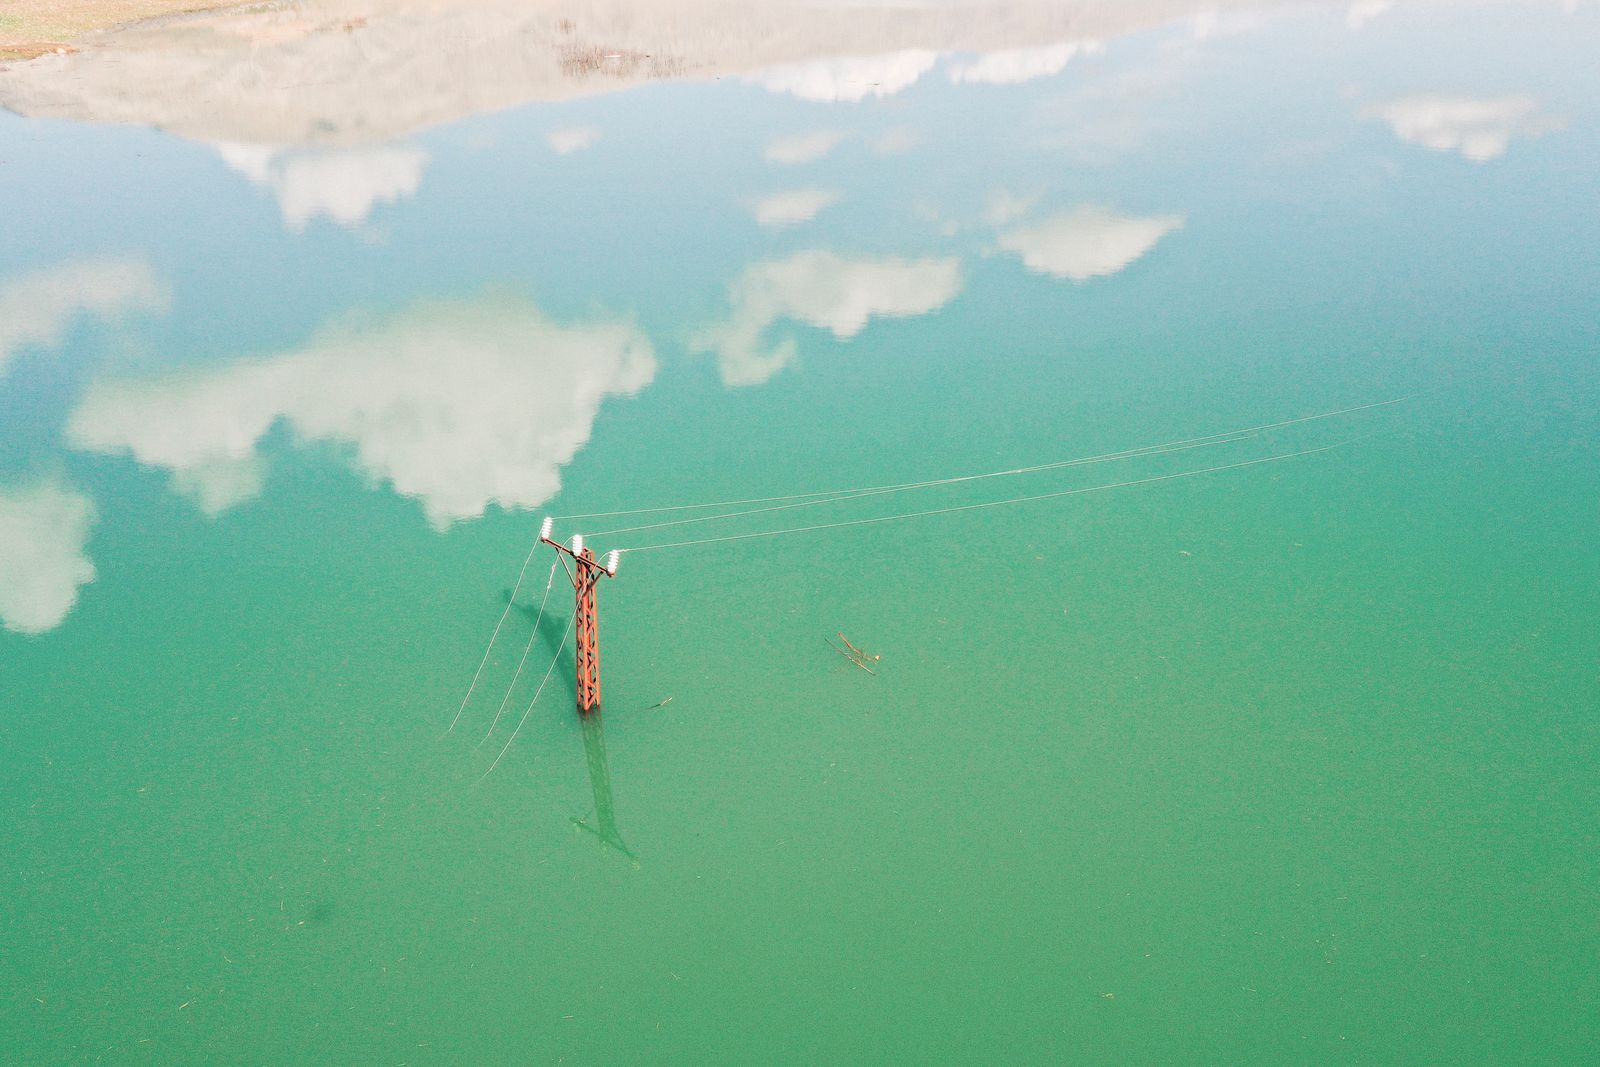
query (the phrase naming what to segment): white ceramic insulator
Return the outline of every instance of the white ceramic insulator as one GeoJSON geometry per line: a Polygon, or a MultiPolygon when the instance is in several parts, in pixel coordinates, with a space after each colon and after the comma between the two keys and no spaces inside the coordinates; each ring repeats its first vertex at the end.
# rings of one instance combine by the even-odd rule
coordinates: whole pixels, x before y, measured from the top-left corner
{"type": "Polygon", "coordinates": [[[609,573],[615,574],[620,560],[620,550],[612,550],[607,554],[606,569],[609,573]]]}
{"type": "Polygon", "coordinates": [[[553,517],[545,517],[542,521],[539,537],[542,540],[548,539],[553,529],[553,517]]]}
{"type": "Polygon", "coordinates": [[[575,534],[571,539],[571,548],[574,554],[581,554],[584,546],[583,535],[579,534],[575,534]]]}

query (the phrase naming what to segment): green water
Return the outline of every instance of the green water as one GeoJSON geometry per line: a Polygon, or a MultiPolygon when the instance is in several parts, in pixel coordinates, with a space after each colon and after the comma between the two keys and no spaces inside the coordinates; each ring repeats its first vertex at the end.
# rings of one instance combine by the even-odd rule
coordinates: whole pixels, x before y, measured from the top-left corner
{"type": "Polygon", "coordinates": [[[0,119],[0,202],[7,203],[0,267],[0,794],[0,1060],[9,1063],[586,1063],[1581,1064],[1600,1042],[1600,552],[1600,417],[1595,12],[1511,7],[1393,12],[1354,33],[1340,13],[1303,13],[1202,37],[1186,22],[1113,40],[1054,74],[1004,86],[952,82],[952,56],[904,91],[855,103],[805,102],[740,81],[672,83],[469,118],[407,141],[426,161],[414,192],[372,202],[360,219],[299,215],[203,145],[146,129],[0,119]],[[1332,450],[1205,475],[894,523],[630,554],[601,591],[605,713],[586,725],[571,709],[570,647],[504,761],[483,777],[548,664],[570,611],[558,573],[547,627],[495,737],[479,747],[530,634],[550,557],[537,556],[459,728],[447,732],[542,516],[916,481],[1111,452],[1401,397],[1410,399],[1227,446],[605,538],[627,548],[1086,488],[1323,447],[1332,450]],[[1426,92],[1477,101],[1471,141],[1436,148],[1399,135],[1379,109],[1426,92]],[[815,218],[773,230],[751,217],[760,197],[796,188],[838,194],[815,218]],[[770,139],[819,129],[844,135],[826,158],[785,168],[762,159],[770,139]],[[868,676],[826,646],[837,631],[882,657],[868,676]],[[544,134],[581,126],[602,132],[591,148],[556,156],[544,134]],[[1015,247],[1031,233],[1057,271],[1031,269],[1015,247]],[[871,147],[894,129],[917,135],[903,153],[871,147]],[[1035,203],[1005,219],[999,194],[1035,203]]]}

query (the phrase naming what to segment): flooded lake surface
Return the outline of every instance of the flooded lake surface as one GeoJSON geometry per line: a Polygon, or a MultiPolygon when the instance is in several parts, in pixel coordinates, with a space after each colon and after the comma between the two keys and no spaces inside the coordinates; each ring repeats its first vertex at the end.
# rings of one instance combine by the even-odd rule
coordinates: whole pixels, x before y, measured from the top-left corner
{"type": "Polygon", "coordinates": [[[0,69],[0,558],[0,1060],[43,1063],[1590,1063],[1600,1032],[1600,551],[1598,12],[1593,4],[1388,5],[1018,10],[990,20],[958,7],[687,22],[664,30],[540,22],[545,66],[518,73],[501,25],[371,22],[218,46],[136,43],[0,69]],[[573,711],[572,588],[548,549],[522,569],[544,516],[622,563],[599,587],[604,714],[573,711]]]}

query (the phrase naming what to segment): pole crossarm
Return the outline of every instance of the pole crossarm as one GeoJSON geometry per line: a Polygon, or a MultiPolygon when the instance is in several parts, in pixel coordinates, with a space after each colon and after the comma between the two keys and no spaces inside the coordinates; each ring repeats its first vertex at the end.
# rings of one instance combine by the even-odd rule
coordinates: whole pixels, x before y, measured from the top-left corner
{"type": "MultiPolygon", "coordinates": [[[[541,536],[540,542],[553,548],[563,557],[578,561],[582,555],[587,554],[594,565],[604,576],[615,577],[616,573],[615,564],[609,569],[594,561],[592,551],[585,549],[578,551],[547,536],[541,536]]],[[[612,553],[611,555],[614,559],[619,553],[612,553]]],[[[572,573],[569,569],[569,578],[572,573]]]]}

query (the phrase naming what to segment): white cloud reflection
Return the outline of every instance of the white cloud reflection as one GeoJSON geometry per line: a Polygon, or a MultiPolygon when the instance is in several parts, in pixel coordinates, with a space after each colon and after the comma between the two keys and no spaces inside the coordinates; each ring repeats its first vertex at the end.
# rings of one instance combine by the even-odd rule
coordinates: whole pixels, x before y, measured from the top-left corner
{"type": "Polygon", "coordinates": [[[764,158],[769,162],[785,164],[798,164],[812,162],[825,157],[846,137],[841,131],[823,129],[799,134],[775,138],[768,143],[764,151],[764,158]]]}
{"type": "Polygon", "coordinates": [[[1484,97],[1423,93],[1394,98],[1369,108],[1367,114],[1383,119],[1400,140],[1438,151],[1454,151],[1471,161],[1486,162],[1505,154],[1513,137],[1531,138],[1563,127],[1562,119],[1541,112],[1536,99],[1527,95],[1484,97]]]}
{"type": "Polygon", "coordinates": [[[1001,249],[1019,254],[1028,270],[1078,281],[1117,273],[1146,253],[1164,236],[1184,225],[1181,215],[1142,216],[1123,215],[1101,206],[1085,205],[1049,216],[1034,224],[1014,228],[999,235],[1001,249]]]}
{"type": "Polygon", "coordinates": [[[781,319],[791,319],[831,331],[839,339],[854,337],[874,317],[907,317],[932,312],[952,300],[962,287],[959,260],[954,257],[911,260],[893,257],[850,259],[828,251],[812,250],[782,260],[757,263],[746,269],[730,290],[732,310],[728,320],[704,329],[693,341],[697,350],[716,353],[724,383],[743,386],[764,383],[795,357],[796,346],[792,336],[767,346],[764,335],[781,319]]]}
{"type": "Polygon", "coordinates": [[[1038,195],[1025,196],[1014,194],[1002,189],[991,194],[986,216],[991,225],[999,227],[1022,217],[1032,211],[1039,199],[1038,195]]]}
{"type": "Polygon", "coordinates": [[[627,322],[555,325],[524,300],[425,303],[389,320],[326,331],[305,347],[273,356],[148,379],[95,382],[69,420],[67,438],[79,450],[131,454],[139,463],[172,471],[175,487],[212,514],[256,496],[262,484],[261,440],[281,421],[300,439],[347,445],[353,465],[373,480],[419,500],[435,528],[481,514],[490,504],[529,509],[549,499],[560,487],[559,469],[587,442],[601,403],[608,395],[633,394],[654,378],[656,359],[647,338],[627,322]]]}
{"type": "Polygon", "coordinates": [[[105,258],[61,265],[15,276],[0,283],[0,379],[4,378],[11,360],[26,347],[54,348],[60,344],[69,324],[78,314],[110,318],[131,312],[163,310],[168,304],[168,293],[149,266],[140,260],[128,258],[105,258]]]}
{"type": "Polygon", "coordinates": [[[1346,24],[1352,31],[1359,31],[1373,20],[1391,11],[1394,6],[1393,0],[1353,0],[1346,12],[1346,24]]]}
{"type": "Polygon", "coordinates": [[[818,189],[797,189],[774,194],[762,199],[755,204],[754,213],[759,226],[775,229],[789,227],[812,219],[823,210],[839,201],[840,193],[818,189]]]}
{"type": "Polygon", "coordinates": [[[557,155],[567,155],[590,148],[600,139],[599,131],[592,128],[567,128],[552,131],[545,137],[549,146],[557,155]]]}
{"type": "Polygon", "coordinates": [[[957,83],[1015,84],[1059,73],[1075,55],[1103,52],[1103,44],[1094,40],[1074,40],[1041,47],[1013,49],[987,53],[970,62],[954,65],[949,72],[950,81],[957,83]]]}
{"type": "Polygon", "coordinates": [[[354,149],[288,150],[262,145],[221,143],[214,146],[226,163],[255,183],[270,188],[277,199],[286,226],[293,232],[302,232],[311,221],[321,215],[348,229],[363,223],[378,204],[395,202],[416,194],[428,156],[420,150],[405,145],[354,149]]]}
{"type": "Polygon", "coordinates": [[[22,634],[42,634],[59,626],[77,602],[79,589],[96,578],[95,567],[84,551],[95,516],[93,502],[57,479],[48,479],[32,485],[12,488],[0,487],[0,627],[22,634]]]}
{"type": "Polygon", "coordinates": [[[922,49],[908,49],[880,55],[826,59],[771,67],[750,76],[748,80],[776,93],[787,93],[800,99],[815,102],[857,102],[869,97],[884,98],[898,93],[914,84],[933,67],[938,58],[938,52],[922,49]]]}
{"type": "Polygon", "coordinates": [[[1283,14],[1273,9],[1243,6],[1227,10],[1217,7],[1212,7],[1199,11],[1190,18],[1189,23],[1191,36],[1196,40],[1206,40],[1258,33],[1283,14]]]}

